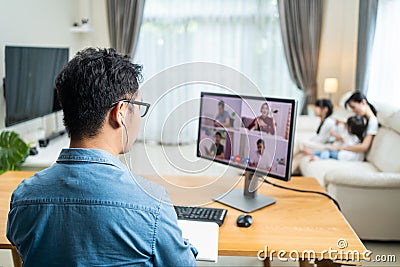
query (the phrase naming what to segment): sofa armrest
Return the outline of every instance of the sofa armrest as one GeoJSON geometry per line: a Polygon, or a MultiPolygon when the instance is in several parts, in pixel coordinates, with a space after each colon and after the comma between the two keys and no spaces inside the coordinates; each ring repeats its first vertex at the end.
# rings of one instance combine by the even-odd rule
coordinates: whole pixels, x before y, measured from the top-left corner
{"type": "Polygon", "coordinates": [[[329,184],[346,185],[344,186],[363,188],[388,188],[392,189],[396,188],[400,188],[400,173],[378,172],[367,172],[352,170],[335,169],[326,173],[324,180],[327,187],[329,184]]]}

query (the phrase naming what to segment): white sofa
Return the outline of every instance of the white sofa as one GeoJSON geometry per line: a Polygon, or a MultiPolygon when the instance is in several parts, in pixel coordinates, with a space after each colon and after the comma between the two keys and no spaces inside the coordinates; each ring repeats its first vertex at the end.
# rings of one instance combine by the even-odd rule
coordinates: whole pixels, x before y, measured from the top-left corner
{"type": "MultiPolygon", "coordinates": [[[[308,157],[297,153],[294,157],[294,165],[299,164],[301,174],[306,177],[314,177],[326,188],[327,192],[339,202],[343,213],[360,238],[368,240],[400,240],[400,208],[396,205],[400,205],[400,109],[378,106],[378,119],[381,125],[364,162],[353,162],[339,161],[331,159],[310,161],[308,157]]],[[[311,123],[313,117],[305,116],[300,116],[297,122],[299,126],[296,135],[297,142],[306,139],[315,131],[318,121],[311,123]],[[314,128],[307,129],[306,125],[314,128]]]]}

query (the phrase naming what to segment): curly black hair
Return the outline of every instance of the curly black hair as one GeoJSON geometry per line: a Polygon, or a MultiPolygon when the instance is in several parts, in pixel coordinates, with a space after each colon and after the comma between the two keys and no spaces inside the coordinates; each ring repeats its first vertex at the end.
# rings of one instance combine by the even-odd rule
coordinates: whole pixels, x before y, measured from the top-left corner
{"type": "Polygon", "coordinates": [[[78,138],[86,138],[96,136],[103,125],[107,113],[113,103],[126,98],[133,98],[137,93],[142,76],[141,73],[142,69],[142,65],[132,64],[130,56],[118,54],[114,49],[87,48],[75,54],[77,55],[69,61],[57,77],[55,83],[59,101],[64,113],[64,124],[69,135],[78,138]]]}
{"type": "Polygon", "coordinates": [[[257,145],[262,144],[265,149],[265,143],[263,139],[258,139],[256,143],[257,145]]]}

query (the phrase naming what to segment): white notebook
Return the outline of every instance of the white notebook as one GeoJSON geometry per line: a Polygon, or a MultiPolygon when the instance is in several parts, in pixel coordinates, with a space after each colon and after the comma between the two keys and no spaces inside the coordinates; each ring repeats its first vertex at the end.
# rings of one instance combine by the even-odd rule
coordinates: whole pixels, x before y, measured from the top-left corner
{"type": "Polygon", "coordinates": [[[217,262],[218,256],[218,247],[219,227],[217,223],[211,222],[205,222],[182,220],[178,220],[178,224],[182,231],[183,238],[188,239],[191,244],[198,250],[198,254],[196,260],[201,261],[208,261],[217,262]]]}

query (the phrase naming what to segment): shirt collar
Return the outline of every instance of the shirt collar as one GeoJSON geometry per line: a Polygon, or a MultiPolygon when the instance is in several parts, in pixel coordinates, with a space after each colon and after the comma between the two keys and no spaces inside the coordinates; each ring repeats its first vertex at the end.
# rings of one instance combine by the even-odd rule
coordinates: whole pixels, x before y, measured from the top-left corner
{"type": "Polygon", "coordinates": [[[113,165],[117,167],[125,169],[126,167],[118,158],[108,152],[104,150],[96,149],[74,148],[68,148],[66,149],[62,149],[58,158],[56,162],[58,163],[73,162],[85,162],[105,164],[113,165]]]}

